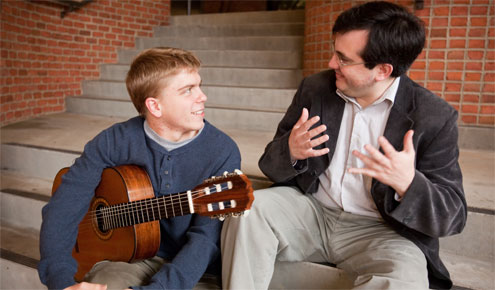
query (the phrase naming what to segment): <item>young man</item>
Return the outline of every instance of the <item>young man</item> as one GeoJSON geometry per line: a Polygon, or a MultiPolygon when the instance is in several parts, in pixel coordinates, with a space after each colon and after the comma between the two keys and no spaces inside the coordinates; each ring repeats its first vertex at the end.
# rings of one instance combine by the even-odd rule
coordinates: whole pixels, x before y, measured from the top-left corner
{"type": "Polygon", "coordinates": [[[43,219],[41,234],[39,274],[42,282],[50,288],[95,289],[108,285],[108,289],[120,289],[132,287],[136,289],[191,289],[196,285],[207,269],[212,270],[220,257],[219,239],[222,222],[194,214],[160,220],[161,245],[156,257],[134,263],[104,261],[96,264],[84,279],[90,283],[76,283],[73,278],[78,265],[71,256],[78,230],[78,224],[84,216],[105,168],[121,165],[132,164],[143,167],[148,172],[156,197],[188,191],[212,176],[217,176],[240,168],[240,152],[233,140],[204,120],[204,113],[206,97],[200,88],[201,80],[199,73],[200,62],[192,53],[183,50],[171,48],[154,48],[142,52],[132,63],[126,79],[127,90],[140,116],[112,126],[99,134],[85,146],[83,154],[79,157],[64,176],[62,183],[50,201],[43,209],[43,219]]]}
{"type": "Polygon", "coordinates": [[[260,169],[279,186],[255,192],[255,202],[249,216],[225,222],[222,233],[223,285],[224,289],[267,289],[271,279],[275,261],[305,261],[333,263],[346,272],[358,289],[425,289],[429,287],[448,288],[452,286],[448,272],[439,257],[439,237],[460,233],[465,225],[467,213],[458,158],[456,111],[444,101],[408,78],[405,73],[422,50],[425,40],[424,28],[421,21],[402,7],[386,2],[370,2],[343,12],[333,26],[334,53],[329,63],[330,69],[306,78],[300,86],[272,141],[268,144],[259,162],[260,169]]]}

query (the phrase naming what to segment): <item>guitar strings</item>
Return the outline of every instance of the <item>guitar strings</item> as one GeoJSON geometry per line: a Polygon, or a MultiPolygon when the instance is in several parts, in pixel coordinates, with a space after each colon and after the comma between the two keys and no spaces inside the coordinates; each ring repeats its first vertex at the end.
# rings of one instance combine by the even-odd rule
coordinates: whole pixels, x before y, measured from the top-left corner
{"type": "MultiPolygon", "coordinates": [[[[135,201],[123,204],[113,205],[107,206],[107,211],[99,209],[88,212],[89,213],[79,225],[80,232],[90,224],[89,230],[93,227],[94,219],[103,219],[107,230],[114,228],[129,226],[148,221],[158,220],[155,215],[155,210],[157,210],[158,219],[178,216],[174,213],[180,213],[180,215],[184,215],[184,209],[182,205],[187,205],[185,208],[189,214],[189,205],[188,192],[181,193],[135,201]],[[141,216],[132,212],[132,210],[141,210],[141,216]],[[165,213],[162,215],[160,209],[165,209],[165,213]],[[164,207],[159,203],[163,201],[164,207]],[[172,211],[172,215],[169,215],[170,210],[172,211]],[[115,220],[115,217],[119,217],[120,219],[115,220]]],[[[190,192],[193,200],[202,196],[205,190],[203,189],[190,192]]],[[[192,204],[195,211],[200,208],[199,206],[192,204]]],[[[213,185],[213,190],[209,191],[212,193],[217,193],[216,189],[213,185]]],[[[222,190],[227,188],[222,186],[222,190]]]]}

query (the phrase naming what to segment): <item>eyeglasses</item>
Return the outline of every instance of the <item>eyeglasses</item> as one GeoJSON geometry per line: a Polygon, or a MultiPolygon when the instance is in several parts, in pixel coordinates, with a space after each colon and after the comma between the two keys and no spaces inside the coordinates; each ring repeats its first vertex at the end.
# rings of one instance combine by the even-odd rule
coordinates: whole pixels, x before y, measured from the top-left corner
{"type": "Polygon", "coordinates": [[[337,60],[338,63],[340,67],[353,66],[355,65],[366,64],[366,62],[350,62],[342,60],[336,52],[335,50],[335,46],[334,42],[332,42],[331,47],[332,53],[336,56],[337,60]]]}

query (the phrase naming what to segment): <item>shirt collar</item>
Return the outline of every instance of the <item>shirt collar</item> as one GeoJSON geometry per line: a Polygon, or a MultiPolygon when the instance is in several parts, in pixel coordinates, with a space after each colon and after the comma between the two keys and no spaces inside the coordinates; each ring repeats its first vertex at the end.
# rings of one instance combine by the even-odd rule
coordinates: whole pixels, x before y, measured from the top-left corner
{"type": "MultiPolygon", "coordinates": [[[[384,92],[380,98],[373,103],[373,105],[378,104],[384,101],[385,100],[389,100],[389,103],[391,107],[394,103],[395,99],[398,89],[400,81],[400,77],[397,77],[393,82],[384,92]]],[[[346,96],[343,92],[338,89],[336,91],[337,95],[341,97],[346,103],[350,101],[351,102],[359,106],[360,105],[356,102],[355,98],[346,96]]]]}

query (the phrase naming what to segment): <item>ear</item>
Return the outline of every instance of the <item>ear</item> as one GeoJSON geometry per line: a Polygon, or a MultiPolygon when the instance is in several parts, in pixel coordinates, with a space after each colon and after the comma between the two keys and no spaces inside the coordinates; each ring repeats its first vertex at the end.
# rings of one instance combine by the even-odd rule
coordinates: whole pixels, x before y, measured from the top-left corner
{"type": "Polygon", "coordinates": [[[156,98],[155,98],[150,97],[145,100],[145,104],[147,109],[149,113],[155,117],[159,118],[162,114],[161,110],[161,106],[156,98]]]}
{"type": "Polygon", "coordinates": [[[386,64],[381,64],[377,65],[378,73],[376,77],[378,82],[379,81],[389,78],[393,71],[393,66],[390,64],[384,63],[386,64]]]}

